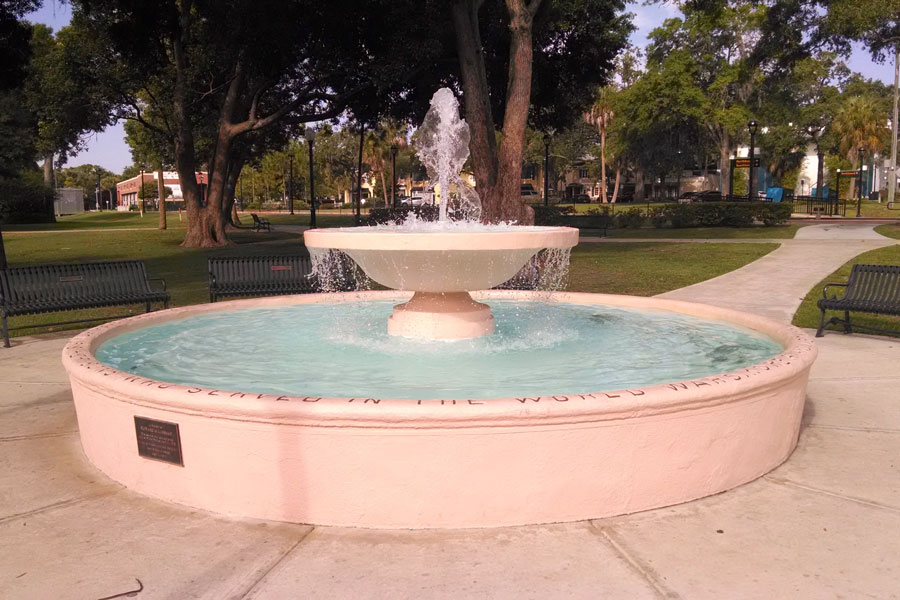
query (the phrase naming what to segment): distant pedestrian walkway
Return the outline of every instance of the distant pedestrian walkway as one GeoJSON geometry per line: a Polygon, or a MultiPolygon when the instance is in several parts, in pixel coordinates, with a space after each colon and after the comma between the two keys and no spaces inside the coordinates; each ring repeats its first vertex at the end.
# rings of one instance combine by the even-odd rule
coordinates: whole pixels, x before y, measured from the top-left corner
{"type": "MultiPolygon", "coordinates": [[[[872,224],[841,223],[813,225],[799,229],[794,240],[772,240],[781,244],[777,250],[739,269],[700,283],[661,294],[660,297],[716,305],[750,312],[789,323],[806,294],[825,277],[854,257],[864,252],[898,243],[894,240],[876,233],[872,224]]],[[[761,240],[704,240],[710,242],[739,241],[752,242],[761,240]]]]}

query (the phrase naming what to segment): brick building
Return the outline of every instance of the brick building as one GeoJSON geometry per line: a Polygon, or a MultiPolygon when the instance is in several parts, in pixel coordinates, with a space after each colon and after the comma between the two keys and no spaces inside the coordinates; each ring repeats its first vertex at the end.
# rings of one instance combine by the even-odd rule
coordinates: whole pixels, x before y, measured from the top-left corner
{"type": "MultiPolygon", "coordinates": [[[[116,184],[116,209],[120,211],[129,211],[131,206],[137,206],[140,202],[140,191],[142,184],[142,176],[138,175],[116,184]]],[[[172,195],[166,198],[168,210],[183,207],[183,197],[180,179],[176,171],[163,171],[163,185],[172,189],[172,195]]],[[[208,173],[198,171],[195,175],[201,191],[201,198],[205,197],[208,184],[208,173]]],[[[145,209],[156,208],[156,191],[151,194],[149,190],[145,202],[145,209]]],[[[154,191],[157,178],[157,172],[145,171],[143,175],[143,184],[154,182],[154,191]]]]}

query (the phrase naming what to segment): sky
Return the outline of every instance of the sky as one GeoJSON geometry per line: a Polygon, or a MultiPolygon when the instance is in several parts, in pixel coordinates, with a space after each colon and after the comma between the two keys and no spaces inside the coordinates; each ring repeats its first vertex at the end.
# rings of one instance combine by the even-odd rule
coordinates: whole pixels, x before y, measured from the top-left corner
{"type": "MultiPolygon", "coordinates": [[[[75,166],[83,164],[97,164],[113,172],[119,173],[132,163],[130,150],[124,140],[125,136],[123,124],[120,122],[99,133],[90,135],[87,139],[87,148],[75,157],[68,159],[66,166],[75,166]]],[[[645,46],[648,35],[652,30],[662,24],[665,19],[675,17],[680,14],[675,5],[664,3],[647,6],[637,3],[627,3],[627,10],[633,13],[636,30],[631,37],[631,43],[636,46],[645,46]]],[[[850,69],[861,73],[867,77],[881,80],[888,84],[893,84],[893,65],[888,62],[881,64],[874,63],[868,53],[862,47],[857,45],[847,62],[850,69]]],[[[57,30],[68,24],[71,18],[71,10],[69,6],[56,0],[45,0],[43,7],[27,16],[30,21],[45,24],[57,30]]]]}

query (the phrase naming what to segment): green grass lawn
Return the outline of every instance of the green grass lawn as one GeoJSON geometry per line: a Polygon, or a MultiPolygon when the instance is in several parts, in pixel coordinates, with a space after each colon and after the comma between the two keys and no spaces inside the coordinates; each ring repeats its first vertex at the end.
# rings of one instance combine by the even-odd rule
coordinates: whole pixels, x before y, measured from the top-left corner
{"type": "MultiPolygon", "coordinates": [[[[900,219],[900,209],[887,209],[887,202],[878,203],[864,199],[862,203],[860,211],[861,217],[874,218],[879,218],[900,219]]],[[[856,200],[847,200],[847,206],[846,217],[856,217],[856,200]]]]}
{"type": "MultiPolygon", "coordinates": [[[[853,264],[900,265],[900,244],[870,251],[856,257],[825,278],[814,288],[807,295],[794,315],[793,324],[801,327],[812,328],[818,328],[820,312],[816,305],[817,300],[822,298],[822,290],[826,282],[834,282],[845,283],[848,279],[853,264]]],[[[900,317],[896,317],[884,315],[868,315],[861,313],[851,313],[852,322],[884,329],[900,330],[900,317]]],[[[829,312],[826,317],[837,316],[844,316],[834,312],[829,312]]],[[[900,331],[893,336],[900,337],[900,331]]],[[[893,233],[898,235],[899,229],[893,233]]],[[[838,295],[842,291],[838,288],[838,295]]]]}
{"type": "Polygon", "coordinates": [[[900,223],[896,223],[894,224],[888,224],[877,226],[875,229],[876,232],[887,237],[895,239],[900,239],[900,223]]]}
{"type": "MultiPolygon", "coordinates": [[[[733,227],[663,228],[619,229],[610,229],[607,237],[618,238],[642,238],[646,239],[659,238],[688,239],[792,239],[801,225],[792,224],[772,227],[756,226],[739,228],[733,227]]],[[[588,230],[584,235],[592,235],[588,230]]]]}
{"type": "MultiPolygon", "coordinates": [[[[13,225],[3,225],[3,231],[58,231],[88,229],[125,228],[154,229],[158,227],[159,221],[159,212],[146,212],[142,218],[138,212],[103,211],[58,217],[56,223],[27,224],[13,225]]],[[[167,227],[173,229],[184,228],[184,221],[179,221],[178,213],[169,212],[167,216],[167,227]]]]}
{"type": "Polygon", "coordinates": [[[779,244],[753,243],[702,244],[682,243],[624,243],[613,243],[581,244],[572,250],[568,290],[649,296],[697,283],[739,268],[765,255],[777,248],[779,244]]]}
{"type": "MultiPolygon", "coordinates": [[[[207,302],[207,258],[211,256],[233,256],[306,253],[300,236],[284,232],[258,233],[243,231],[230,234],[235,245],[213,249],[192,249],[180,247],[184,231],[176,228],[165,231],[136,228],[128,231],[79,231],[63,230],[55,233],[6,231],[4,236],[9,264],[15,266],[55,262],[75,262],[97,260],[138,259],[145,261],[150,276],[165,278],[175,306],[207,302]]],[[[619,244],[583,244],[573,251],[569,290],[646,295],[655,294],[701,281],[740,267],[774,249],[776,244],[708,244],[623,243],[619,244]]],[[[121,314],[127,310],[122,307],[18,317],[9,320],[12,328],[27,325],[36,327],[14,332],[14,336],[76,327],[72,326],[45,327],[47,323],[121,314]]],[[[329,221],[342,216],[328,215],[329,221]]],[[[143,307],[134,307],[134,312],[141,312],[143,307]]]]}

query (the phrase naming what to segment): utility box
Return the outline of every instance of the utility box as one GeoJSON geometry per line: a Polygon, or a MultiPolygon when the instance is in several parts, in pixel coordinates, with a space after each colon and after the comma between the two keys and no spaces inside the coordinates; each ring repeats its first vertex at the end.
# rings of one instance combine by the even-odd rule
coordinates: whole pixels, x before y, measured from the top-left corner
{"type": "Polygon", "coordinates": [[[54,211],[56,215],[80,214],[84,212],[84,191],[80,188],[61,188],[57,190],[57,197],[54,203],[54,211]]]}

